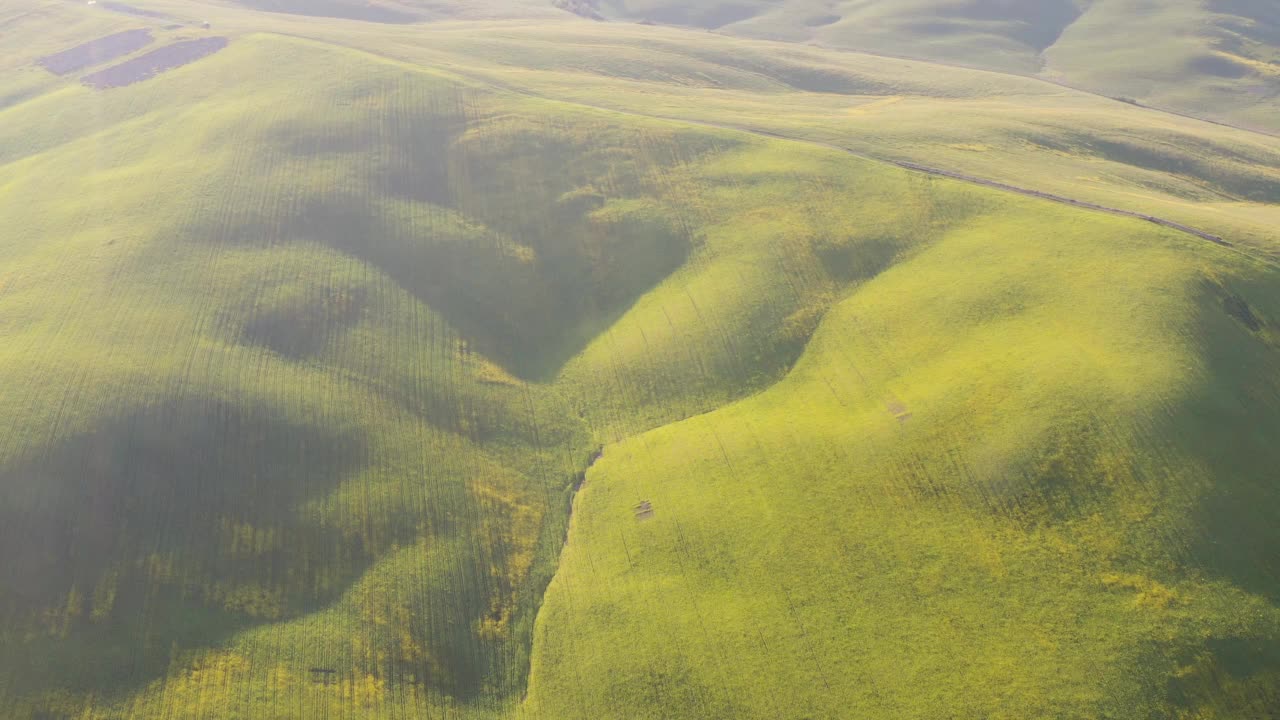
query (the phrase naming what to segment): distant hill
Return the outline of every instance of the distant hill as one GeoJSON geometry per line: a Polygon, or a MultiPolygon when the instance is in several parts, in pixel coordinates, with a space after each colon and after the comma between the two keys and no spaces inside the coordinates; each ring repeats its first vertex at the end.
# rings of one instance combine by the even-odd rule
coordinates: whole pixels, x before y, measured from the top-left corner
{"type": "Polygon", "coordinates": [[[1110,95],[1280,131],[1280,6],[1267,0],[1170,0],[1159,2],[1135,0],[835,0],[829,2],[752,0],[671,2],[667,0],[598,0],[597,8],[604,17],[692,26],[746,36],[803,42],[1040,75],[1110,95]]]}
{"type": "Polygon", "coordinates": [[[394,24],[451,20],[510,19],[549,19],[570,14],[589,19],[683,26],[747,37],[805,43],[1033,75],[1114,97],[1262,130],[1280,133],[1280,6],[1270,0],[842,0],[480,0],[216,0],[224,4],[274,12],[394,24]]]}

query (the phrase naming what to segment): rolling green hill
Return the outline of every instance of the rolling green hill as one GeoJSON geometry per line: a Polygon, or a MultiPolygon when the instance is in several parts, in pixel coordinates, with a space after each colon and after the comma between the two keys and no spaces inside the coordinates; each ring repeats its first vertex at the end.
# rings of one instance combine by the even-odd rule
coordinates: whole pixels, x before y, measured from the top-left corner
{"type": "Polygon", "coordinates": [[[593,4],[604,17],[698,27],[744,36],[802,42],[1042,76],[1101,93],[1275,132],[1280,131],[1280,9],[1266,0],[1173,0],[1157,3],[1134,0],[845,0],[833,2],[747,0],[682,2],[662,0],[599,0],[593,4]]]}
{"type": "MultiPolygon", "coordinates": [[[[248,8],[278,14],[397,25],[457,20],[554,21],[576,16],[601,24],[641,24],[697,28],[735,36],[775,40],[927,60],[1034,76],[1112,97],[1267,132],[1280,133],[1280,12],[1267,0],[1173,0],[1156,4],[1142,0],[836,0],[831,2],[746,0],[512,0],[479,2],[407,0],[169,0],[176,13],[221,13],[224,8],[248,8]]],[[[159,8],[167,0],[151,0],[159,8]]]]}
{"type": "Polygon", "coordinates": [[[289,24],[288,29],[410,62],[437,63],[509,91],[568,100],[643,116],[655,116],[811,140],[873,158],[918,164],[987,179],[1010,180],[1029,188],[1179,221],[1222,234],[1254,253],[1275,257],[1275,228],[1280,216],[1275,200],[1280,181],[1280,140],[1261,134],[1197,121],[1026,78],[853,53],[816,50],[787,44],[745,41],[666,28],[580,22],[484,25],[454,23],[358,32],[289,24]]]}
{"type": "MultiPolygon", "coordinates": [[[[995,718],[1271,718],[1280,704],[1280,486],[1276,485],[1280,352],[1280,141],[1010,75],[637,24],[587,22],[546,4],[142,1],[127,4],[23,0],[0,22],[0,416],[0,706],[13,718],[995,718]],[[1191,225],[1225,243],[1076,205],[1072,199],[1191,225]],[[981,186],[984,177],[1059,201],[981,186]]],[[[966,4],[966,21],[1055,53],[1105,2],[1097,0],[1048,43],[966,4]]],[[[727,31],[765,22],[761,8],[740,4],[727,31]]],[[[686,13],[652,20],[704,25],[724,8],[686,13]]],[[[600,5],[609,17],[659,10],[600,5]]],[[[907,3],[848,3],[863,14],[907,3]]]]}

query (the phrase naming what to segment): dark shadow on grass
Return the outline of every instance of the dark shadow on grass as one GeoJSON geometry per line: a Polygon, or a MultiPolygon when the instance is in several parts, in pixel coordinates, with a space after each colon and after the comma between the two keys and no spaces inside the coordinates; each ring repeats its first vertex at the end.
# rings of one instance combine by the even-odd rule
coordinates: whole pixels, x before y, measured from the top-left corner
{"type": "Polygon", "coordinates": [[[1181,442],[1210,472],[1214,482],[1202,497],[1196,519],[1200,534],[1192,546],[1194,560],[1208,573],[1228,580],[1242,589],[1280,604],[1280,484],[1277,480],[1280,463],[1280,444],[1276,440],[1276,428],[1280,426],[1280,348],[1275,343],[1273,319],[1280,316],[1275,287],[1279,279],[1271,272],[1260,282],[1204,282],[1199,342],[1208,371],[1205,384],[1180,412],[1186,420],[1175,419],[1181,442]]]}
{"type": "Polygon", "coordinates": [[[1256,718],[1266,720],[1277,718],[1276,709],[1280,707],[1280,689],[1273,679],[1280,674],[1280,644],[1272,638],[1229,636],[1211,638],[1194,651],[1182,653],[1177,664],[1184,670],[1168,680],[1165,693],[1169,704],[1191,714],[1199,709],[1224,717],[1256,718]]]}
{"type": "Polygon", "coordinates": [[[267,347],[285,357],[295,360],[306,358],[319,353],[334,339],[341,336],[359,321],[367,306],[367,288],[357,287],[315,287],[305,296],[289,299],[264,307],[255,307],[242,330],[242,339],[251,344],[267,347]]]}
{"type": "Polygon", "coordinates": [[[94,430],[55,443],[0,471],[0,638],[0,687],[32,698],[48,690],[117,698],[165,676],[193,650],[218,647],[234,635],[257,626],[298,618],[330,607],[385,554],[421,541],[452,546],[447,561],[428,568],[427,576],[397,576],[395,598],[413,609],[395,628],[364,628],[360,639],[390,649],[380,676],[390,682],[412,681],[466,702],[480,695],[492,678],[504,676],[505,646],[476,632],[496,593],[487,581],[490,566],[508,563],[505,544],[467,543],[480,532],[480,517],[463,483],[431,483],[431,503],[425,514],[402,509],[336,523],[322,513],[303,510],[366,468],[372,452],[361,433],[300,422],[267,407],[203,399],[158,405],[103,421],[94,430]],[[405,632],[422,651],[400,653],[405,632]],[[354,523],[368,532],[351,532],[354,523]]]}
{"type": "Polygon", "coordinates": [[[101,423],[93,431],[65,439],[0,472],[0,613],[22,639],[0,648],[0,667],[14,687],[27,691],[56,686],[80,691],[115,692],[165,674],[173,647],[205,647],[251,625],[297,616],[329,603],[374,560],[360,542],[299,513],[300,504],[330,491],[367,461],[363,438],[295,421],[262,406],[244,407],[206,398],[145,408],[101,423]]]}
{"type": "MultiPolygon", "coordinates": [[[[217,241],[257,244],[299,239],[326,245],[379,267],[406,290],[441,314],[477,350],[523,379],[548,378],[647,291],[685,263],[698,242],[688,220],[674,204],[664,198],[663,177],[670,167],[728,144],[696,133],[657,140],[641,131],[627,131],[593,120],[529,118],[515,129],[499,123],[467,137],[467,99],[444,90],[415,107],[383,107],[374,121],[340,122],[302,137],[280,138],[284,150],[302,160],[341,157],[366,162],[365,192],[351,189],[312,195],[285,217],[248,219],[237,226],[209,228],[205,235],[217,241]]],[[[312,312],[324,320],[324,310],[296,308],[277,317],[263,317],[246,331],[246,337],[294,357],[324,345],[328,321],[289,323],[312,312]]]]}

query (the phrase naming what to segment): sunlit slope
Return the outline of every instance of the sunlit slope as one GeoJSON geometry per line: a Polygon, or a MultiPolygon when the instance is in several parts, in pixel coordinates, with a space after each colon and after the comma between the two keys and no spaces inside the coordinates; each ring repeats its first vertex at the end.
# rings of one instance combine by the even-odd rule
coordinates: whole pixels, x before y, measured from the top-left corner
{"type": "MultiPolygon", "coordinates": [[[[568,545],[538,622],[528,716],[543,718],[865,717],[1272,718],[1280,693],[1280,569],[1275,560],[1276,454],[1271,431],[1277,421],[1276,273],[1140,223],[1076,213],[1041,203],[988,196],[984,211],[840,297],[788,377],[759,396],[607,446],[578,496],[568,545]]],[[[636,351],[614,341],[616,363],[636,351]]]]}
{"type": "Polygon", "coordinates": [[[755,140],[694,168],[690,185],[706,189],[697,195],[705,223],[699,252],[589,344],[563,368],[556,383],[602,439],[613,442],[646,429],[708,411],[778,381],[799,356],[818,323],[840,296],[985,210],[985,199],[957,183],[946,183],[804,145],[755,140]]]}

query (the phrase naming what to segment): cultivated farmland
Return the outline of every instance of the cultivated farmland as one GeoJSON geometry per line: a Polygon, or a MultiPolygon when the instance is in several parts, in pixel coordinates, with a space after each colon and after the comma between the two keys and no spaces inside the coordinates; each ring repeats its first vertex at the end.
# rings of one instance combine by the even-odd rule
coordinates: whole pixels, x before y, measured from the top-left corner
{"type": "Polygon", "coordinates": [[[148,29],[134,29],[106,36],[48,56],[41,58],[38,63],[55,74],[63,75],[131,53],[151,43],[153,39],[148,29]]]}
{"type": "Polygon", "coordinates": [[[14,718],[919,718],[1269,718],[1280,705],[1280,495],[1277,216],[1280,141],[1017,77],[660,27],[588,22],[549,5],[235,2],[140,0],[127,11],[26,0],[23,12],[0,11],[0,23],[40,41],[0,45],[0,417],[0,708],[14,718]],[[37,66],[72,47],[77,61],[141,22],[160,47],[79,79],[37,66]]]}
{"type": "Polygon", "coordinates": [[[228,39],[221,37],[210,37],[176,42],[119,64],[86,76],[82,80],[85,84],[98,89],[105,89],[119,87],[146,80],[158,74],[196,61],[226,47],[228,39]]]}

